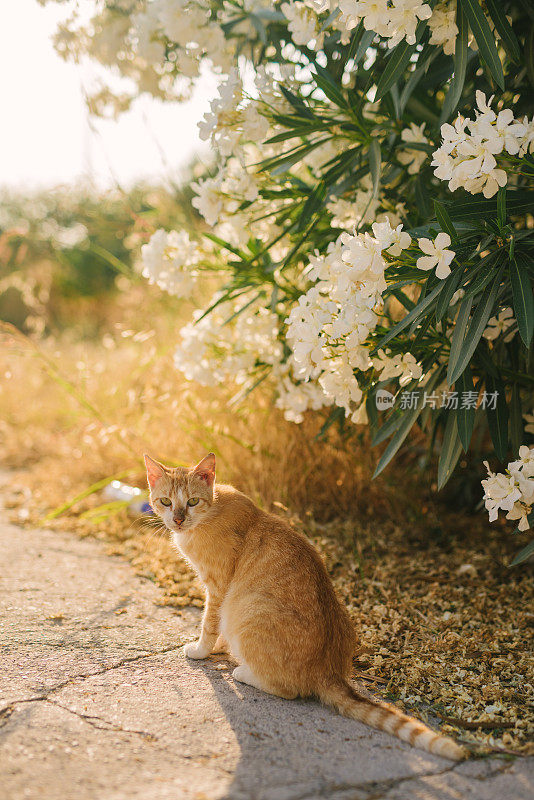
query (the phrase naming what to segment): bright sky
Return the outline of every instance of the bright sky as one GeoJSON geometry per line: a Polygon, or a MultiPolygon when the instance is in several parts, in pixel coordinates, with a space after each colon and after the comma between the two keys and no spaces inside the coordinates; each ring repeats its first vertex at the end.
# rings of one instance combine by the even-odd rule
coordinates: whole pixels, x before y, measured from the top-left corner
{"type": "Polygon", "coordinates": [[[0,106],[3,110],[0,126],[0,186],[28,189],[66,183],[75,183],[90,176],[101,186],[114,185],[115,179],[127,186],[139,178],[160,178],[172,172],[174,178],[195,152],[202,152],[206,146],[199,139],[196,125],[216,91],[216,79],[208,74],[198,87],[192,100],[185,104],[164,104],[146,97],[138,99],[132,108],[117,121],[91,120],[98,133],[92,132],[88,124],[82,88],[93,80],[97,69],[89,64],[82,67],[64,61],[55,52],[50,38],[58,21],[65,17],[65,8],[53,3],[43,8],[34,0],[0,0],[0,106]]]}

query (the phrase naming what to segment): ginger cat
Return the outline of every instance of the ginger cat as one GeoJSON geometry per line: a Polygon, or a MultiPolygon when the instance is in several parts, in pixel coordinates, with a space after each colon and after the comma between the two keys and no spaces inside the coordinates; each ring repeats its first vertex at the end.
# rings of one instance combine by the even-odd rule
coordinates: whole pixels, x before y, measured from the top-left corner
{"type": "Polygon", "coordinates": [[[454,760],[461,760],[467,753],[451,739],[434,731],[350,682],[355,635],[347,610],[336,597],[331,581],[318,554],[308,540],[279,517],[261,510],[245,495],[228,485],[215,484],[215,456],[211,452],[193,468],[169,468],[145,455],[151,506],[172,533],[173,542],[195,569],[206,588],[206,602],[199,641],[184,646],[185,655],[200,660],[228,643],[231,653],[241,664],[232,671],[234,679],[286,699],[313,696],[347,716],[394,735],[421,749],[454,760]]]}

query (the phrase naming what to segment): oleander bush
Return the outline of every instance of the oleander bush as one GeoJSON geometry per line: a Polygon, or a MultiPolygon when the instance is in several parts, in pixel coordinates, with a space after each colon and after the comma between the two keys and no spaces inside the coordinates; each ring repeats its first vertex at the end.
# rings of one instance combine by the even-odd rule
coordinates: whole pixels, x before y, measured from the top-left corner
{"type": "Polygon", "coordinates": [[[429,448],[439,453],[437,484],[443,488],[476,433],[488,456],[508,465],[505,472],[489,473],[484,496],[492,521],[501,509],[525,531],[531,525],[534,496],[533,399],[534,157],[534,10],[529,0],[300,0],[274,3],[261,0],[99,0],[89,23],[74,15],[57,31],[56,46],[68,58],[92,57],[124,78],[124,92],[101,85],[89,100],[94,113],[117,114],[145,92],[167,102],[188,97],[205,68],[221,74],[220,88],[200,125],[201,138],[211,141],[215,166],[193,185],[193,204],[209,226],[201,235],[161,225],[143,249],[144,276],[170,293],[183,298],[200,297],[208,276],[217,289],[178,336],[175,365],[188,379],[204,384],[235,382],[245,393],[267,380],[287,418],[299,423],[306,412],[318,412],[323,424],[370,425],[376,444],[387,443],[377,464],[377,475],[393,460],[415,425],[426,431],[429,448]]]}

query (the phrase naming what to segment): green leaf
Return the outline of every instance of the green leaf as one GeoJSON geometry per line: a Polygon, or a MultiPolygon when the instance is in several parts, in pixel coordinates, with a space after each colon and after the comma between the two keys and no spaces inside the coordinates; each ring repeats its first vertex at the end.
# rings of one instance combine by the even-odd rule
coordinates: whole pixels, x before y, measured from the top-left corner
{"type": "Polygon", "coordinates": [[[448,311],[453,295],[457,290],[464,274],[463,267],[457,266],[446,280],[445,278],[443,290],[436,305],[435,318],[438,322],[444,318],[448,311]]]}
{"type": "Polygon", "coordinates": [[[427,21],[425,20],[418,23],[416,31],[416,44],[409,45],[405,39],[397,45],[392,51],[387,61],[386,66],[378,82],[375,97],[375,101],[379,101],[399,79],[403,74],[408,64],[427,25],[427,21]]]}
{"type": "Polygon", "coordinates": [[[430,195],[428,189],[428,177],[423,173],[419,173],[415,182],[415,198],[417,209],[423,219],[428,219],[432,212],[430,201],[430,195]]]}
{"type": "Polygon", "coordinates": [[[502,4],[502,0],[486,0],[486,7],[489,14],[495,25],[505,49],[512,60],[519,64],[521,60],[521,52],[519,43],[511,26],[503,10],[502,4]]]}
{"type": "MultiPolygon", "coordinates": [[[[397,409],[395,409],[383,425],[376,433],[372,439],[371,446],[374,447],[380,444],[392,435],[399,427],[403,419],[403,414],[397,409]]],[[[376,407],[376,396],[375,399],[375,409],[376,407]]]]}
{"type": "Polygon", "coordinates": [[[378,194],[380,182],[381,168],[381,149],[379,140],[375,137],[371,143],[368,153],[369,165],[372,182],[372,197],[377,198],[378,194]]]}
{"type": "MultiPolygon", "coordinates": [[[[379,461],[372,479],[378,476],[392,459],[403,443],[417,419],[423,410],[423,406],[420,402],[421,398],[424,397],[424,392],[431,393],[443,375],[441,366],[433,374],[425,386],[413,392],[416,397],[414,403],[415,407],[405,411],[399,415],[400,419],[398,423],[394,421],[394,416],[391,416],[384,427],[395,430],[395,434],[386,448],[379,461]]],[[[379,431],[374,440],[376,443],[381,432],[379,431]]],[[[386,437],[381,437],[381,441],[386,437]]]]}
{"type": "MultiPolygon", "coordinates": [[[[455,367],[459,359],[463,344],[465,340],[466,332],[470,316],[473,300],[465,296],[461,303],[455,323],[452,335],[448,366],[448,370],[452,371],[455,367]]],[[[451,386],[454,382],[448,377],[448,385],[451,386]]]]}
{"type": "Polygon", "coordinates": [[[301,98],[296,95],[281,83],[277,85],[284,96],[295,110],[301,115],[307,118],[307,119],[317,119],[310,109],[301,98]]]}
{"type": "MultiPolygon", "coordinates": [[[[422,410],[422,406],[418,400],[415,408],[404,413],[394,435],[387,446],[378,463],[373,475],[373,479],[381,473],[393,458],[405,440],[422,410]]],[[[421,390],[416,393],[420,398],[422,394],[421,390]]]]}
{"type": "Polygon", "coordinates": [[[434,203],[436,218],[442,230],[447,233],[453,243],[457,238],[457,233],[447,211],[441,203],[435,200],[434,203]]]}
{"type": "Polygon", "coordinates": [[[480,5],[478,0],[458,0],[466,14],[470,26],[478,46],[480,55],[498,86],[504,91],[505,85],[503,70],[497,49],[495,39],[485,15],[480,5]]]}
{"type": "Polygon", "coordinates": [[[44,518],[45,521],[49,521],[58,517],[77,503],[95,493],[103,489],[114,480],[121,480],[136,470],[129,469],[107,477],[96,482],[82,491],[70,500],[50,511],[44,518]]]}
{"type": "Polygon", "coordinates": [[[298,231],[303,230],[309,223],[313,215],[322,205],[325,199],[327,192],[327,187],[325,183],[321,181],[316,185],[306,201],[302,210],[299,216],[299,222],[297,228],[298,231]]]}
{"type": "Polygon", "coordinates": [[[348,103],[337,83],[333,79],[328,70],[317,63],[315,63],[316,74],[314,76],[315,81],[319,87],[324,93],[334,104],[343,109],[348,108],[348,103]]]}
{"type": "Polygon", "coordinates": [[[519,386],[517,384],[513,386],[510,405],[510,436],[511,448],[513,457],[518,457],[519,449],[523,442],[523,437],[524,433],[523,429],[522,408],[519,386]]]}
{"type": "Polygon", "coordinates": [[[520,335],[526,347],[529,348],[534,331],[534,298],[532,285],[530,277],[524,269],[520,268],[515,258],[510,260],[510,274],[514,312],[518,325],[520,335]]]}
{"type": "Polygon", "coordinates": [[[449,411],[446,425],[443,437],[443,442],[438,465],[438,491],[442,489],[448,481],[452,474],[462,451],[462,444],[459,435],[457,425],[457,417],[453,412],[449,411]]]}
{"type": "Polygon", "coordinates": [[[524,53],[525,65],[530,82],[534,87],[534,24],[532,24],[526,37],[524,53]]]}
{"type": "Polygon", "coordinates": [[[408,100],[421,80],[425,75],[431,63],[438,56],[439,50],[430,44],[425,47],[426,52],[422,53],[419,59],[417,67],[411,74],[406,83],[399,98],[399,108],[401,117],[408,100]]]}
{"type": "Polygon", "coordinates": [[[455,112],[461,97],[465,82],[466,71],[468,62],[474,55],[472,51],[468,49],[468,24],[466,16],[459,3],[457,9],[456,23],[459,31],[455,44],[454,63],[454,74],[449,87],[443,106],[440,119],[440,124],[444,123],[455,112]]]}
{"type": "MultiPolygon", "coordinates": [[[[448,385],[452,385],[467,367],[485,329],[494,307],[501,278],[502,270],[499,271],[492,285],[486,288],[476,307],[464,339],[463,331],[458,335],[453,358],[453,345],[455,345],[456,327],[453,336],[453,340],[451,344],[451,353],[448,366],[447,379],[448,385]],[[462,334],[462,341],[458,338],[462,334]]],[[[472,299],[465,297],[460,308],[461,315],[465,305],[471,304],[472,299]]]]}
{"type": "Polygon", "coordinates": [[[494,409],[492,403],[489,399],[486,406],[486,413],[489,429],[496,454],[500,461],[504,461],[508,450],[508,424],[509,414],[506,399],[505,386],[503,382],[500,378],[489,375],[486,378],[486,391],[488,395],[492,395],[497,392],[496,405],[494,409]]]}
{"type": "Polygon", "coordinates": [[[497,199],[497,205],[498,221],[499,229],[501,230],[505,227],[506,221],[506,187],[500,187],[498,192],[497,199]]]}
{"type": "MultiPolygon", "coordinates": [[[[443,204],[447,209],[451,218],[454,220],[463,219],[471,221],[484,218],[488,219],[495,216],[497,212],[497,198],[485,199],[476,196],[461,201],[453,200],[443,204]]],[[[509,216],[520,214],[531,211],[534,204],[534,191],[530,189],[507,190],[507,212],[509,216]]]]}
{"type": "Polygon", "coordinates": [[[512,567],[520,564],[527,560],[534,552],[534,540],[533,540],[519,551],[516,555],[512,561],[509,566],[512,567]]]}
{"type": "Polygon", "coordinates": [[[407,327],[418,320],[423,314],[433,306],[436,299],[444,287],[441,281],[425,298],[416,305],[414,309],[395,325],[374,347],[371,355],[375,354],[379,348],[383,347],[407,327]]]}
{"type": "Polygon", "coordinates": [[[372,43],[376,35],[374,31],[370,30],[364,33],[359,43],[358,47],[354,56],[354,61],[356,67],[365,54],[372,43]]]}
{"type": "Polygon", "coordinates": [[[457,426],[458,432],[463,449],[467,453],[471,439],[475,417],[475,407],[462,407],[462,399],[465,393],[475,391],[471,370],[468,367],[455,383],[454,387],[456,392],[458,392],[458,408],[456,412],[457,426]]]}

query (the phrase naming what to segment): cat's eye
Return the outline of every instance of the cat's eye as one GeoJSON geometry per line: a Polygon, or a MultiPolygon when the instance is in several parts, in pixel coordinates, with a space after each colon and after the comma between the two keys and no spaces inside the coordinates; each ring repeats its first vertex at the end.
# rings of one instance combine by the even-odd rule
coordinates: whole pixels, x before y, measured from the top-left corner
{"type": "Polygon", "coordinates": [[[170,498],[166,497],[159,498],[162,505],[168,507],[172,505],[172,502],[170,498]]]}
{"type": "Polygon", "coordinates": [[[188,499],[187,504],[189,506],[194,506],[198,504],[199,502],[199,498],[194,497],[188,499]]]}

